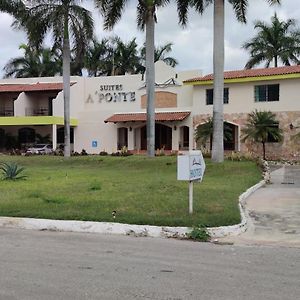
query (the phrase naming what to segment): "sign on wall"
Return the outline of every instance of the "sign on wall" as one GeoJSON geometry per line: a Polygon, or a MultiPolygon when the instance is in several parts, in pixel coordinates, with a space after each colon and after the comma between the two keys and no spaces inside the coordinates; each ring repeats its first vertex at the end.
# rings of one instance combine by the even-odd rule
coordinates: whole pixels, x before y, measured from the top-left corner
{"type": "Polygon", "coordinates": [[[122,84],[118,84],[114,85],[100,85],[98,90],[95,91],[95,97],[92,96],[94,95],[89,94],[85,102],[85,103],[89,104],[96,103],[107,103],[132,102],[136,101],[136,93],[133,91],[126,91],[123,86],[122,84]]]}

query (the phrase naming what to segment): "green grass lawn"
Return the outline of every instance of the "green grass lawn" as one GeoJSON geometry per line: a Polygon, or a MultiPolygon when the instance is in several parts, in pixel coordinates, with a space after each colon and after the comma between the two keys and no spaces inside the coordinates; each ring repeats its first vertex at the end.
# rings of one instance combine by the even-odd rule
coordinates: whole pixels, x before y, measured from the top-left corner
{"type": "Polygon", "coordinates": [[[75,220],[106,221],[111,221],[135,224],[167,225],[172,226],[189,226],[201,224],[208,226],[215,226],[235,224],[240,222],[240,216],[238,208],[238,196],[248,188],[258,182],[261,178],[260,172],[254,162],[236,162],[226,161],[222,164],[212,164],[208,159],[203,182],[194,184],[194,213],[191,217],[188,213],[188,182],[177,181],[176,174],[176,157],[157,157],[153,159],[141,156],[119,157],[104,157],[98,156],[74,157],[66,161],[62,157],[48,156],[36,156],[28,157],[0,156],[0,162],[14,161],[26,168],[24,174],[28,176],[25,180],[7,181],[0,180],[0,216],[7,216],[75,220]],[[117,211],[116,220],[112,218],[112,210],[117,211]]]}

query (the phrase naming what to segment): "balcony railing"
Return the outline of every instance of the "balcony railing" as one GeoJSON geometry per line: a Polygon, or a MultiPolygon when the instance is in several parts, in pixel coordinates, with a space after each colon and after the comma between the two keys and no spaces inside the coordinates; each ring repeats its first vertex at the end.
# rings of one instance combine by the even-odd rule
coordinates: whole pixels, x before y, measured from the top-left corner
{"type": "Polygon", "coordinates": [[[26,108],[25,112],[26,116],[49,116],[49,109],[45,108],[31,109],[33,108],[26,108]]]}
{"type": "Polygon", "coordinates": [[[11,109],[3,109],[5,110],[0,110],[0,116],[14,116],[14,111],[11,109]]]}

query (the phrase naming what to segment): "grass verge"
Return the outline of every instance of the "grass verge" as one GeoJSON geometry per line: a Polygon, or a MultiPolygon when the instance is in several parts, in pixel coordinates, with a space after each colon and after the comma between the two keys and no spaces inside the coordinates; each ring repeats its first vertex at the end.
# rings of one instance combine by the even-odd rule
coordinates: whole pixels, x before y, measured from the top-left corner
{"type": "Polygon", "coordinates": [[[194,183],[194,213],[191,217],[188,213],[188,183],[176,180],[176,157],[157,157],[153,159],[141,156],[119,157],[103,157],[97,156],[75,157],[65,160],[61,157],[49,156],[16,157],[6,156],[0,156],[0,162],[16,162],[25,168],[26,180],[12,181],[0,181],[0,216],[7,216],[58,219],[119,222],[123,223],[177,226],[193,226],[200,224],[207,226],[216,226],[236,224],[240,222],[240,216],[238,208],[238,196],[261,179],[261,174],[254,162],[246,161],[238,162],[226,161],[221,164],[216,164],[206,161],[206,171],[202,183],[194,183]],[[112,215],[112,211],[116,211],[116,219],[112,215]]]}

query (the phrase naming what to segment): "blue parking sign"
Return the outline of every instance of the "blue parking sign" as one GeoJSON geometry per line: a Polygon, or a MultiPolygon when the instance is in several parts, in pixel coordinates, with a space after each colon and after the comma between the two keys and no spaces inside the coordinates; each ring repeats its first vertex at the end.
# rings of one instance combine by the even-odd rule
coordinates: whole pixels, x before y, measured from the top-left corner
{"type": "Polygon", "coordinates": [[[98,146],[98,142],[96,141],[92,141],[92,147],[95,148],[98,146]]]}

